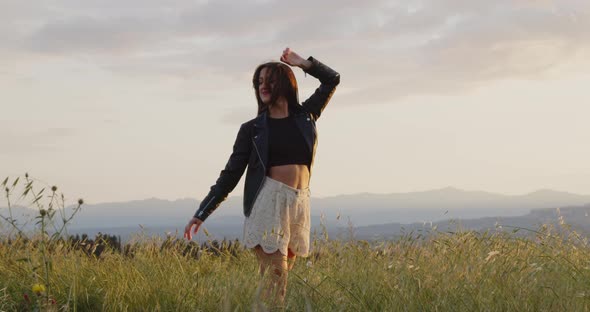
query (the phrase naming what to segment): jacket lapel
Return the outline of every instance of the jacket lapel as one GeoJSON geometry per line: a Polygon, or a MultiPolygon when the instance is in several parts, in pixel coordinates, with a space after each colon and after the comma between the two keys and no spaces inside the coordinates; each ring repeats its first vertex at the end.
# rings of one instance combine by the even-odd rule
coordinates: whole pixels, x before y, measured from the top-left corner
{"type": "Polygon", "coordinates": [[[254,122],[254,131],[252,139],[256,149],[256,151],[259,155],[265,168],[267,168],[268,162],[268,131],[267,114],[267,110],[258,115],[254,122]]]}
{"type": "Polygon", "coordinates": [[[295,120],[298,129],[303,136],[310,152],[313,152],[313,144],[315,135],[314,134],[314,127],[311,119],[309,114],[305,112],[299,112],[295,114],[297,114],[295,120]]]}

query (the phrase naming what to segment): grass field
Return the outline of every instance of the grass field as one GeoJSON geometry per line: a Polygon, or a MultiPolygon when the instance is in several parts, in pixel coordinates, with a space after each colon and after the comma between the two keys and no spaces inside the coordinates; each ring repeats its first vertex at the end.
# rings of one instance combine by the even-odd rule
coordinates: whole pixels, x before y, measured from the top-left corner
{"type": "MultiPolygon", "coordinates": [[[[529,239],[517,238],[504,233],[433,233],[429,236],[409,235],[397,241],[373,243],[358,241],[339,242],[322,239],[315,239],[313,256],[300,260],[290,273],[286,306],[287,311],[583,311],[590,310],[590,250],[584,240],[574,235],[557,234],[549,227],[529,239]]],[[[54,299],[55,304],[49,303],[47,309],[77,311],[265,311],[265,307],[257,304],[256,294],[259,280],[255,256],[248,251],[214,253],[202,251],[198,258],[185,253],[186,243],[180,241],[171,248],[161,248],[163,242],[158,239],[143,239],[131,256],[116,252],[106,251],[98,258],[57,243],[47,245],[45,252],[41,252],[40,240],[0,245],[0,311],[19,311],[27,309],[25,293],[35,306],[43,299],[54,299]],[[40,284],[46,289],[36,295],[31,288],[40,284]],[[44,256],[49,264],[45,275],[44,256]]]]}
{"type": "MultiPolygon", "coordinates": [[[[538,229],[519,229],[528,232],[526,236],[498,231],[481,233],[459,230],[452,232],[431,229],[418,233],[409,233],[395,241],[369,242],[355,240],[353,236],[347,241],[329,239],[325,231],[314,237],[311,257],[299,260],[288,276],[288,290],[284,310],[289,311],[590,311],[590,249],[587,238],[576,233],[560,218],[557,227],[548,224],[538,229]]],[[[64,241],[66,226],[83,204],[81,199],[71,215],[66,215],[64,196],[59,196],[56,186],[35,191],[33,181],[26,175],[24,180],[3,181],[9,214],[0,216],[0,229],[9,234],[0,237],[0,311],[270,311],[274,308],[259,303],[260,278],[254,253],[242,248],[201,249],[197,244],[180,240],[153,238],[138,236],[122,249],[106,249],[98,256],[79,244],[64,241]],[[14,197],[23,202],[27,197],[40,213],[34,218],[35,231],[24,232],[10,210],[14,197]],[[44,189],[51,189],[51,193],[44,195],[44,189]]]]}

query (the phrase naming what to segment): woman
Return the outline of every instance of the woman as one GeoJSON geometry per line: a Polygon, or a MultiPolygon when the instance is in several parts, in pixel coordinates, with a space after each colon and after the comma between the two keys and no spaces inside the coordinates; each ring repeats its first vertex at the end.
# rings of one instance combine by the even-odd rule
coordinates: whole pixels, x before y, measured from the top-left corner
{"type": "Polygon", "coordinates": [[[230,157],[225,167],[196,212],[185,228],[184,237],[192,239],[191,228],[195,234],[202,224],[235,187],[247,166],[243,203],[245,219],[244,228],[244,242],[247,248],[253,248],[257,256],[262,275],[270,268],[273,276],[272,284],[267,287],[267,296],[270,291],[276,292],[276,299],[282,303],[286,292],[288,270],[292,268],[296,256],[306,257],[309,252],[310,228],[309,183],[317,141],[315,122],[320,116],[339,83],[340,77],[338,73],[312,57],[304,59],[287,47],[283,52],[279,62],[269,62],[258,66],[253,77],[253,84],[258,105],[257,117],[241,125],[230,157]],[[299,103],[297,82],[291,68],[283,63],[302,68],[304,72],[318,78],[321,83],[312,96],[303,103],[299,103]]]}

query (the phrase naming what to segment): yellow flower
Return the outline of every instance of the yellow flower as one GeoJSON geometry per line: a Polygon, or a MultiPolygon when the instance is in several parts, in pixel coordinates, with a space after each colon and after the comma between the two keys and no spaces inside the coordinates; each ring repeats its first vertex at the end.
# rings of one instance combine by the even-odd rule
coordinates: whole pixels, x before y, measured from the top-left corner
{"type": "Polygon", "coordinates": [[[42,284],[34,284],[32,288],[32,292],[36,294],[36,295],[40,295],[41,293],[45,292],[45,286],[42,284]]]}

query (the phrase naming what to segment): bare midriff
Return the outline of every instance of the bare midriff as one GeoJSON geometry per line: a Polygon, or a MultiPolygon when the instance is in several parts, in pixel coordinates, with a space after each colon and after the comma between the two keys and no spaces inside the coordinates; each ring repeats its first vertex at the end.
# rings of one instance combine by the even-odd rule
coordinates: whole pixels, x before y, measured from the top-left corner
{"type": "Polygon", "coordinates": [[[291,164],[287,165],[283,165],[270,167],[269,171],[268,176],[273,179],[281,182],[291,187],[299,189],[303,189],[308,187],[310,174],[307,166],[300,164],[291,164]]]}

